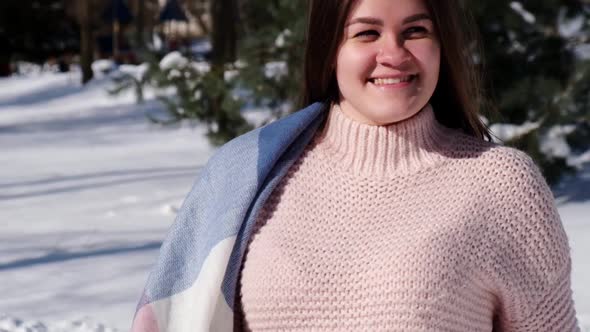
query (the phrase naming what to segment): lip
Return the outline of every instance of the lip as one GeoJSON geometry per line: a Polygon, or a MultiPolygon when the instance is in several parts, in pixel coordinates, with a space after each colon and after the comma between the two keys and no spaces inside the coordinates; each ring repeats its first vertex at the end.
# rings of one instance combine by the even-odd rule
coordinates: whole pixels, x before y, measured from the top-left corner
{"type": "Polygon", "coordinates": [[[395,79],[402,78],[410,76],[416,76],[419,74],[415,73],[403,73],[405,74],[387,75],[378,75],[369,77],[369,80],[380,79],[386,79],[390,78],[391,79],[395,79]]]}
{"type": "Polygon", "coordinates": [[[405,74],[401,75],[382,75],[371,77],[366,81],[376,87],[380,89],[397,88],[401,88],[406,87],[412,84],[419,78],[419,74],[405,74]],[[410,80],[397,83],[389,84],[378,84],[380,85],[375,84],[375,79],[401,79],[410,77],[410,80]]]}

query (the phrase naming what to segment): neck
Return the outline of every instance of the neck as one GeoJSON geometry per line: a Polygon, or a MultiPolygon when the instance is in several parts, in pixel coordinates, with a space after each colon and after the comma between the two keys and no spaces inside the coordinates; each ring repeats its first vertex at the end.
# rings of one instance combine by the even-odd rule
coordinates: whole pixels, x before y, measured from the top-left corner
{"type": "Polygon", "coordinates": [[[400,122],[383,126],[364,124],[356,121],[345,115],[337,105],[333,105],[330,110],[324,128],[320,134],[317,143],[335,164],[361,176],[376,177],[390,177],[413,172],[436,164],[444,160],[444,152],[450,137],[449,129],[445,128],[436,121],[432,108],[429,104],[412,117],[400,122]]]}

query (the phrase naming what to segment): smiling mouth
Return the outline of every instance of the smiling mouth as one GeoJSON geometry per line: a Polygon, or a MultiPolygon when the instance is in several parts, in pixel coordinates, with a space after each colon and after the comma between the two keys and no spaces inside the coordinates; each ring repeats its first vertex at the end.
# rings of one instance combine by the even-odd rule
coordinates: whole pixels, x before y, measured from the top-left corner
{"type": "Polygon", "coordinates": [[[416,79],[418,75],[410,75],[406,76],[393,78],[370,78],[368,81],[378,86],[399,84],[411,82],[415,80],[416,79]]]}

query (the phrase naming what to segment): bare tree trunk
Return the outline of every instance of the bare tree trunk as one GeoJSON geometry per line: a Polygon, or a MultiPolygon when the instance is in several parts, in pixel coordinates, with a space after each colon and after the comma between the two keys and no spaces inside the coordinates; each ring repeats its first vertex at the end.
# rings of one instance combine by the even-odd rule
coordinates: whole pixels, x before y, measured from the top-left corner
{"type": "Polygon", "coordinates": [[[0,53],[0,77],[10,76],[12,73],[10,62],[11,56],[10,54],[4,54],[0,53]]]}
{"type": "Polygon", "coordinates": [[[145,48],[145,0],[139,0],[137,4],[138,5],[136,19],[135,17],[136,28],[136,32],[135,37],[136,47],[142,50],[145,48]]]}
{"type": "Polygon", "coordinates": [[[223,64],[235,61],[236,57],[238,8],[236,0],[214,0],[210,5],[212,24],[212,61],[214,66],[223,66],[223,64]]]}
{"type": "Polygon", "coordinates": [[[91,0],[80,0],[80,36],[81,40],[80,42],[81,52],[80,61],[82,72],[82,84],[85,84],[93,78],[93,74],[91,66],[93,61],[94,45],[94,38],[92,29],[91,14],[91,0]]]}
{"type": "MultiPolygon", "coordinates": [[[[225,64],[234,62],[236,58],[237,38],[237,23],[238,13],[237,0],[215,0],[210,3],[212,26],[211,34],[212,38],[212,72],[217,75],[220,81],[224,81],[225,64]]],[[[220,132],[227,132],[232,129],[228,127],[232,124],[222,106],[223,98],[223,93],[229,93],[225,90],[221,95],[214,98],[212,108],[215,115],[216,121],[220,132]]]]}

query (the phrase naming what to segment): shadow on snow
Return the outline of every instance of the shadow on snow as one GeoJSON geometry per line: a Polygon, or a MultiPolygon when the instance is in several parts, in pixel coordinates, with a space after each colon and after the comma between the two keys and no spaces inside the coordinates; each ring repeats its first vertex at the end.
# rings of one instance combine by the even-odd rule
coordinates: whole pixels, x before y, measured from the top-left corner
{"type": "Polygon", "coordinates": [[[155,242],[149,242],[145,244],[136,246],[123,246],[111,248],[106,248],[83,252],[62,252],[60,251],[49,253],[43,256],[34,258],[28,258],[2,264],[0,264],[0,271],[29,267],[36,265],[56,263],[61,263],[66,261],[104,256],[126,254],[136,252],[154,250],[158,250],[162,243],[159,241],[155,242]]]}
{"type": "MultiPolygon", "coordinates": [[[[53,118],[36,121],[29,121],[4,125],[0,125],[0,135],[47,132],[52,133],[57,132],[62,133],[74,130],[78,131],[104,127],[108,125],[118,127],[136,123],[145,124],[162,127],[162,125],[152,123],[147,117],[147,115],[165,118],[167,112],[158,100],[151,100],[140,104],[131,104],[123,107],[119,105],[103,107],[95,107],[87,111],[87,113],[75,116],[68,115],[58,118],[53,118]]],[[[174,125],[170,125],[163,128],[174,128],[174,125]]]]}
{"type": "Polygon", "coordinates": [[[203,166],[185,166],[183,167],[171,167],[155,169],[136,169],[121,171],[112,171],[51,178],[29,181],[4,183],[0,183],[0,188],[5,194],[0,194],[0,200],[9,200],[26,198],[63,193],[114,186],[122,184],[184,176],[195,177],[203,166]],[[21,186],[25,192],[11,193],[6,193],[9,188],[16,192],[21,186]],[[47,184],[50,188],[29,188],[32,186],[42,186],[47,184]],[[76,183],[81,181],[85,183],[76,183]]]}
{"type": "Polygon", "coordinates": [[[0,102],[0,107],[21,106],[38,104],[43,103],[77,94],[86,89],[95,85],[100,85],[107,81],[107,78],[98,78],[90,82],[86,85],[81,85],[77,76],[69,76],[64,80],[59,80],[38,88],[34,88],[25,93],[10,97],[1,101],[0,102]]]}

